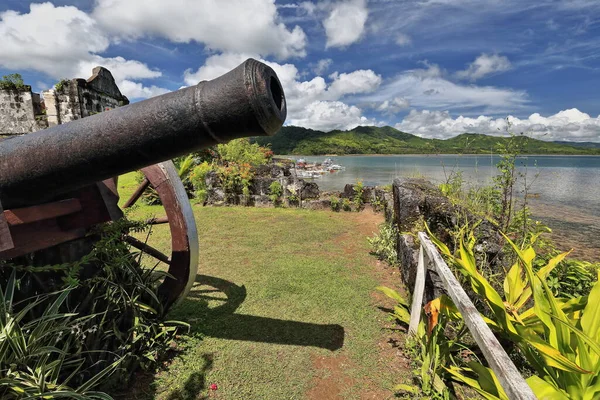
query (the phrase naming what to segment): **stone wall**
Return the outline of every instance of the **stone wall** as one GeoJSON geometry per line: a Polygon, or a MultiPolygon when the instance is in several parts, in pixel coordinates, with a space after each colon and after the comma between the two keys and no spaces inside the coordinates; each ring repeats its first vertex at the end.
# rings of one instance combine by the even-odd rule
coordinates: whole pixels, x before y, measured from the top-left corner
{"type": "Polygon", "coordinates": [[[0,137],[7,137],[15,135],[19,135],[37,131],[46,127],[43,118],[38,115],[41,114],[40,96],[31,92],[30,88],[24,89],[6,89],[0,90],[0,137]]]}
{"type": "Polygon", "coordinates": [[[120,91],[110,71],[102,67],[97,67],[93,69],[93,74],[88,80],[80,79],[75,79],[68,81],[61,81],[55,88],[43,93],[45,103],[47,108],[48,122],[49,126],[52,126],[68,122],[129,104],[129,100],[120,91]]]}
{"type": "MultiPolygon", "coordinates": [[[[503,240],[497,228],[489,221],[473,214],[467,210],[455,205],[433,184],[423,179],[406,179],[402,178],[394,180],[393,187],[394,222],[400,233],[397,244],[397,249],[403,281],[411,291],[415,280],[419,246],[416,236],[417,231],[425,231],[425,223],[433,234],[453,250],[454,244],[454,233],[466,223],[475,227],[474,232],[479,244],[475,248],[475,256],[479,263],[486,261],[492,270],[498,270],[503,267],[504,259],[502,251],[503,240]]],[[[441,283],[433,270],[429,270],[427,276],[425,301],[429,301],[443,293],[441,283]]]]}

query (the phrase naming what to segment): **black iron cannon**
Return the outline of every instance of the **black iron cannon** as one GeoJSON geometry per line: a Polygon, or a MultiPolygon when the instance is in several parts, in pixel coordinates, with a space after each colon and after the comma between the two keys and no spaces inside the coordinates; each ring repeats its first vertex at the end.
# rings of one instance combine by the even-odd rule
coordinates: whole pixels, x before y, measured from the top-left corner
{"type": "Polygon", "coordinates": [[[170,159],[237,138],[275,134],[283,124],[287,109],[283,90],[275,72],[263,63],[250,59],[221,77],[157,97],[33,133],[0,142],[0,261],[36,252],[50,251],[82,237],[95,225],[122,217],[116,179],[121,174],[140,169],[145,177],[123,208],[131,207],[150,186],[156,190],[166,211],[166,216],[153,219],[153,223],[169,223],[171,235],[171,255],[165,254],[130,236],[126,238],[131,244],[169,265],[169,272],[173,279],[166,279],[160,288],[169,303],[185,296],[195,278],[198,260],[198,242],[194,218],[185,190],[170,159]]]}

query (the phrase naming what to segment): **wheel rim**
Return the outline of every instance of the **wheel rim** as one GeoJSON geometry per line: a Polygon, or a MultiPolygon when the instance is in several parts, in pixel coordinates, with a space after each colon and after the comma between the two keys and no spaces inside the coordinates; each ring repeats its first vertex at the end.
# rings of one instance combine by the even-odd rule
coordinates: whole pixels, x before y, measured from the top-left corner
{"type": "Polygon", "coordinates": [[[183,300],[190,290],[196,278],[199,256],[199,247],[197,229],[193,211],[186,192],[175,167],[171,161],[167,161],[141,169],[145,177],[131,197],[122,208],[128,208],[135,204],[146,190],[151,187],[156,190],[166,213],[166,218],[154,218],[148,221],[151,224],[169,223],[171,238],[171,253],[170,257],[158,250],[130,236],[125,237],[130,244],[156,259],[169,265],[168,273],[173,277],[166,277],[159,288],[159,293],[164,302],[165,309],[183,300]]]}

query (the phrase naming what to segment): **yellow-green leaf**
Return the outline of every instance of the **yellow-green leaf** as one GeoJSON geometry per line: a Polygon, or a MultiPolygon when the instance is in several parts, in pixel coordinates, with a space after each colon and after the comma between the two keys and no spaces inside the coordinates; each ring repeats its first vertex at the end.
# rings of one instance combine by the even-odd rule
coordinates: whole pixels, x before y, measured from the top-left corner
{"type": "Polygon", "coordinates": [[[527,379],[526,381],[538,399],[539,400],[569,400],[570,398],[566,393],[540,378],[534,375],[527,379]]]}

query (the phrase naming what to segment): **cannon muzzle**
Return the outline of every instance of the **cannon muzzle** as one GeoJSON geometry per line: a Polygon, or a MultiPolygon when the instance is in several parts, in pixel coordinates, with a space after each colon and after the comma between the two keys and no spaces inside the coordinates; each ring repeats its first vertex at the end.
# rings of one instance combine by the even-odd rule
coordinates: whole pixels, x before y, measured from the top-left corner
{"type": "Polygon", "coordinates": [[[275,134],[283,124],[287,111],[284,93],[276,74],[269,66],[249,58],[238,67],[216,79],[106,112],[40,131],[0,142],[0,202],[5,209],[44,202],[83,186],[236,138],[275,134]]]}

